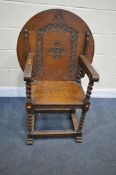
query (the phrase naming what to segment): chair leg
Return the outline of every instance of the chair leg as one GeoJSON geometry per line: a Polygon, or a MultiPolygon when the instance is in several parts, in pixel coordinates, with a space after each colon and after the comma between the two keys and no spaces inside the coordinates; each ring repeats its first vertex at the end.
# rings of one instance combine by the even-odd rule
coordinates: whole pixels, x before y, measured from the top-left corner
{"type": "Polygon", "coordinates": [[[27,138],[27,140],[26,144],[28,145],[32,145],[33,143],[33,138],[28,135],[27,138]]]}
{"type": "MultiPolygon", "coordinates": [[[[75,129],[75,130],[77,133],[75,137],[75,139],[77,143],[81,143],[82,141],[82,131],[78,131],[78,126],[79,128],[78,124],[75,129]]],[[[72,116],[73,114],[76,115],[76,110],[72,110],[71,113],[72,116]]]]}
{"type": "Polygon", "coordinates": [[[33,128],[33,116],[34,118],[33,114],[27,113],[27,145],[32,145],[33,143],[33,138],[31,134],[31,132],[33,128]]]}
{"type": "Polygon", "coordinates": [[[86,113],[86,112],[83,108],[82,111],[79,124],[78,130],[76,138],[76,142],[78,143],[82,143],[82,131],[85,119],[86,113]]]}
{"type": "Polygon", "coordinates": [[[78,131],[76,138],[76,142],[78,143],[82,143],[82,131],[78,131]]]}
{"type": "Polygon", "coordinates": [[[78,130],[76,138],[76,142],[81,143],[82,143],[82,131],[84,124],[86,114],[89,109],[90,103],[89,101],[85,101],[83,107],[82,106],[82,111],[79,124],[78,130]]]}
{"type": "Polygon", "coordinates": [[[82,111],[79,124],[77,136],[76,138],[77,142],[81,143],[82,141],[82,131],[85,119],[86,114],[89,109],[90,105],[90,96],[92,92],[92,90],[94,83],[93,81],[90,81],[88,85],[86,95],[82,109],[82,111]]]}

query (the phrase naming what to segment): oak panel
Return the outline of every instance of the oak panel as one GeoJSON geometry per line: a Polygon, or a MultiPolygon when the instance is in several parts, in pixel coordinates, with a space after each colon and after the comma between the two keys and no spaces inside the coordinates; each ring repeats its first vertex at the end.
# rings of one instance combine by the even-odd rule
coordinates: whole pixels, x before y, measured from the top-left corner
{"type": "Polygon", "coordinates": [[[39,82],[32,85],[32,103],[35,105],[73,105],[82,104],[83,100],[85,96],[84,92],[80,84],[76,83],[77,82],[67,81],[39,81],[39,82]]]}

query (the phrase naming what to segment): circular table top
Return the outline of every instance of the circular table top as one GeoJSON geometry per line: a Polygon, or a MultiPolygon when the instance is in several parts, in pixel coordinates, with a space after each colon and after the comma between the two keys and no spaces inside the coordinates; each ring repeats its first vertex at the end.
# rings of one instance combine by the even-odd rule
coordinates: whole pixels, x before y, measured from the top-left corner
{"type": "Polygon", "coordinates": [[[94,53],[94,42],[92,34],[89,28],[85,22],[78,16],[71,12],[65,10],[59,9],[50,9],[37,14],[27,21],[23,28],[22,29],[19,35],[17,43],[17,54],[19,63],[23,71],[24,71],[25,64],[26,60],[25,56],[27,51],[36,52],[36,38],[34,41],[34,38],[36,35],[37,30],[42,28],[43,26],[47,26],[50,24],[56,24],[57,26],[57,23],[66,24],[67,26],[71,26],[74,30],[78,32],[78,38],[77,51],[78,55],[80,55],[84,54],[85,47],[86,49],[86,55],[90,62],[92,62],[93,57],[94,53]],[[29,33],[29,39],[27,42],[26,38],[28,33],[29,33]],[[26,43],[29,46],[25,46],[26,43]],[[88,44],[87,41],[87,40],[89,40],[88,44]],[[87,35],[88,33],[88,37],[87,35]]]}

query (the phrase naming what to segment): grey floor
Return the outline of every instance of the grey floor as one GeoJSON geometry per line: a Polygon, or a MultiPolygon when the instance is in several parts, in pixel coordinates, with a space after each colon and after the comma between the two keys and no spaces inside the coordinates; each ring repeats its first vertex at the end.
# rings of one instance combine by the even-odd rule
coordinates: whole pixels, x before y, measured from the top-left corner
{"type": "MultiPolygon", "coordinates": [[[[33,146],[28,146],[25,144],[26,134],[25,136],[26,120],[26,113],[24,108],[25,100],[24,98],[0,98],[0,175],[66,175],[116,175],[116,99],[92,99],[92,104],[90,110],[87,115],[86,120],[86,124],[84,130],[84,136],[83,143],[79,144],[75,143],[75,140],[71,138],[67,139],[40,139],[35,141],[33,146]]],[[[38,114],[38,118],[37,127],[40,129],[53,129],[64,128],[64,129],[72,127],[69,121],[69,116],[55,114],[55,115],[48,114],[48,115],[43,114],[43,116],[38,114]]]]}

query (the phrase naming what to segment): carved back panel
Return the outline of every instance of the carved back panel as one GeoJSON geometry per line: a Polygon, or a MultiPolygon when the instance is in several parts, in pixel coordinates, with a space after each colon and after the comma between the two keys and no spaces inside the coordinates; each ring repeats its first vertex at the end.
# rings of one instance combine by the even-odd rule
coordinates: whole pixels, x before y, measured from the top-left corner
{"type": "Polygon", "coordinates": [[[25,25],[21,31],[18,38],[17,47],[17,53],[20,65],[23,71],[24,70],[26,58],[29,52],[34,52],[36,56],[34,62],[34,72],[35,78],[42,80],[75,80],[77,76],[78,70],[78,61],[79,55],[83,54],[86,55],[90,62],[92,62],[94,51],[94,43],[91,31],[83,20],[74,14],[70,12],[64,10],[58,9],[53,9],[51,10],[44,11],[36,15],[29,20],[25,25]]]}

